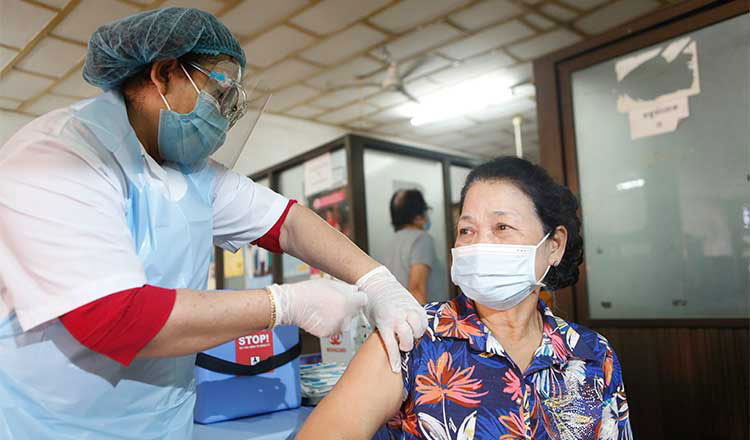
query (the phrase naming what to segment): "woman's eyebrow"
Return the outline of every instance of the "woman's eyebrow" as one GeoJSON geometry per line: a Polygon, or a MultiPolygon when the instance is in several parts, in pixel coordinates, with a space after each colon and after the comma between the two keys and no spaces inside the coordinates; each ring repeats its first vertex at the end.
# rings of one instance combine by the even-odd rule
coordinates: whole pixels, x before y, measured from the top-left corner
{"type": "Polygon", "coordinates": [[[519,214],[516,213],[511,211],[498,210],[494,210],[496,211],[493,211],[493,214],[497,216],[510,216],[519,217],[519,214]]]}

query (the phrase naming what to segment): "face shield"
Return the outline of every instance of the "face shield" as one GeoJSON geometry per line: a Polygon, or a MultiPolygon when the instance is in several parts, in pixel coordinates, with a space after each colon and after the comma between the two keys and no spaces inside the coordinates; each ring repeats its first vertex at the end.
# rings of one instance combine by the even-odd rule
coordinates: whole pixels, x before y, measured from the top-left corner
{"type": "Polygon", "coordinates": [[[264,89],[259,81],[248,78],[237,63],[230,61],[221,61],[210,69],[195,63],[189,63],[189,66],[201,72],[209,78],[202,90],[216,99],[222,114],[231,124],[224,144],[212,155],[213,159],[230,169],[234,168],[252,133],[271,95],[264,89]]]}

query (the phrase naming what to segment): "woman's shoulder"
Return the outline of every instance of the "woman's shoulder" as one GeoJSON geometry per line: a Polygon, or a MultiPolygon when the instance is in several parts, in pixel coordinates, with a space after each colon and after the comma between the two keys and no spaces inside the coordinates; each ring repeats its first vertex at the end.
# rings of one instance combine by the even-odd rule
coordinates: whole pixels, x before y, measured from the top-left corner
{"type": "Polygon", "coordinates": [[[560,318],[556,318],[567,324],[570,329],[566,338],[569,344],[575,340],[575,345],[584,344],[585,348],[589,348],[595,361],[602,363],[614,356],[614,350],[607,338],[603,335],[579,323],[565,321],[560,318]]]}

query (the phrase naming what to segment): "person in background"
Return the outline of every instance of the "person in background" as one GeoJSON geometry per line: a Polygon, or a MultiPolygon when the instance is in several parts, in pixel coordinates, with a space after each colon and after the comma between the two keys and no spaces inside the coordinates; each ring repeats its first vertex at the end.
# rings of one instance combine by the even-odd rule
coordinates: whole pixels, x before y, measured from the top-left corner
{"type": "Polygon", "coordinates": [[[395,235],[392,240],[384,264],[395,276],[398,281],[408,289],[419,303],[423,305],[428,302],[428,293],[431,289],[430,275],[435,266],[436,258],[435,247],[433,239],[427,232],[430,228],[431,222],[428,213],[429,209],[421,192],[415,189],[395,191],[390,202],[391,221],[395,231],[395,235]]]}
{"type": "Polygon", "coordinates": [[[458,235],[454,246],[451,277],[463,294],[450,301],[426,305],[430,326],[411,352],[402,354],[401,375],[389,371],[386,355],[377,332],[365,342],[338,383],[307,420],[297,439],[342,439],[408,440],[417,439],[442,440],[496,439],[507,440],[633,440],[620,362],[606,339],[594,331],[557,317],[538,296],[541,286],[559,290],[577,281],[583,252],[578,203],[569,189],[554,182],[542,168],[517,157],[501,157],[477,167],[469,175],[461,194],[462,211],[457,226],[458,235]]]}

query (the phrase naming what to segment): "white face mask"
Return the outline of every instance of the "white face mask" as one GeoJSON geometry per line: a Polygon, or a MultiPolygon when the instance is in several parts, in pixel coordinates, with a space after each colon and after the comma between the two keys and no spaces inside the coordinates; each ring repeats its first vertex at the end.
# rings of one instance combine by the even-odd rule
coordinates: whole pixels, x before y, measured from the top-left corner
{"type": "Polygon", "coordinates": [[[549,237],[548,233],[536,246],[522,245],[492,244],[478,244],[464,246],[452,249],[453,260],[451,270],[451,278],[467,297],[482,305],[498,310],[507,310],[519,304],[538,286],[543,285],[541,281],[550,269],[549,265],[538,281],[535,275],[535,258],[537,248],[549,237]]]}

